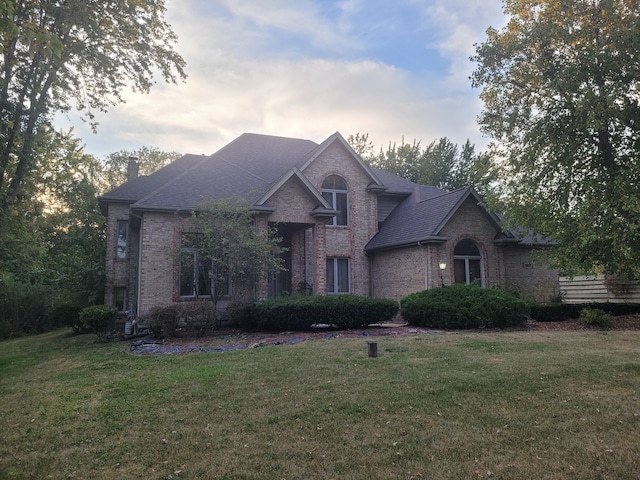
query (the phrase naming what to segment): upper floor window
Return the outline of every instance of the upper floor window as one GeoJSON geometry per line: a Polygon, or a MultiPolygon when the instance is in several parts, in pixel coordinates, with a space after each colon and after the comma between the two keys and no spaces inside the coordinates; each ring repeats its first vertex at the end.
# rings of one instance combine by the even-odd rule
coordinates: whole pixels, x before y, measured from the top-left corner
{"type": "Polygon", "coordinates": [[[348,198],[346,182],[340,177],[336,175],[333,175],[326,178],[322,184],[321,191],[322,195],[333,208],[338,211],[338,214],[327,222],[328,225],[340,226],[344,226],[348,225],[348,198]]]}
{"type": "Polygon", "coordinates": [[[472,240],[464,239],[457,244],[454,250],[454,275],[455,283],[472,284],[482,285],[481,254],[477,246],[472,240]]]}
{"type": "Polygon", "coordinates": [[[128,234],[128,221],[124,220],[117,220],[116,239],[116,255],[118,259],[127,259],[128,234]]]}

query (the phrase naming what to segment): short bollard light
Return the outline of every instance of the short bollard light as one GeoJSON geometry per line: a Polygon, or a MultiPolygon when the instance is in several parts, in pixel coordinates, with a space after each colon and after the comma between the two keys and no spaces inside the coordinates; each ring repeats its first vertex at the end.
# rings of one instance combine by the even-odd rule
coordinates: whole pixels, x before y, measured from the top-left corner
{"type": "Polygon", "coordinates": [[[367,341],[368,351],[368,356],[371,357],[377,357],[377,342],[375,341],[367,341]]]}

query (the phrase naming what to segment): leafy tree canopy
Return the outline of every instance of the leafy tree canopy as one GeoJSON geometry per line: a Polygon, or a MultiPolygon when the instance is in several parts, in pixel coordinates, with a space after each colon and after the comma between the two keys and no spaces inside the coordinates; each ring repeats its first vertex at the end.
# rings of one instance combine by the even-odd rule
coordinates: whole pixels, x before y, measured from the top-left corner
{"type": "Polygon", "coordinates": [[[415,140],[411,143],[405,143],[404,137],[399,144],[390,142],[386,151],[381,150],[377,155],[373,155],[373,146],[366,134],[358,134],[348,136],[348,142],[357,153],[371,166],[385,170],[419,184],[439,187],[448,190],[452,190],[472,185],[480,194],[487,194],[491,189],[493,178],[490,171],[490,163],[488,154],[484,153],[476,154],[474,147],[468,139],[461,149],[445,137],[431,143],[425,148],[421,148],[421,142],[415,140]]]}
{"type": "Polygon", "coordinates": [[[164,0],[141,1],[129,0],[68,0],[64,1],[36,0],[6,0],[0,2],[0,236],[4,233],[11,206],[16,200],[28,179],[37,169],[35,151],[46,134],[44,130],[55,112],[69,110],[74,107],[81,111],[95,129],[94,114],[122,101],[121,91],[127,86],[141,92],[148,92],[157,74],[170,83],[185,77],[184,60],[171,48],[177,38],[164,20],[164,0]]]}
{"type": "Polygon", "coordinates": [[[481,128],[495,140],[492,146],[494,165],[501,177],[500,197],[508,219],[558,241],[557,258],[559,267],[574,273],[600,268],[606,273],[640,271],[640,64],[640,41],[640,0],[505,0],[505,12],[511,19],[502,30],[488,29],[486,41],[476,47],[476,55],[471,59],[478,64],[472,76],[473,87],[480,87],[484,108],[479,120],[481,128]]]}
{"type": "Polygon", "coordinates": [[[39,144],[32,154],[38,167],[26,181],[7,219],[7,229],[0,245],[0,272],[24,283],[54,285],[60,296],[81,304],[97,303],[102,299],[104,252],[104,219],[99,211],[96,199],[96,180],[99,176],[101,165],[95,158],[84,153],[80,141],[72,136],[72,132],[57,132],[43,127],[39,144]]]}
{"type": "Polygon", "coordinates": [[[127,179],[127,166],[130,158],[135,157],[139,165],[139,175],[148,175],[165,166],[180,157],[181,153],[162,151],[155,147],[150,147],[144,146],[136,150],[132,151],[123,150],[109,154],[104,161],[102,184],[100,187],[103,192],[110,190],[124,183],[127,179]]]}
{"type": "Polygon", "coordinates": [[[216,303],[231,282],[235,296],[241,296],[255,288],[257,280],[276,273],[283,269],[281,255],[286,249],[280,246],[281,239],[277,234],[276,228],[256,228],[255,214],[240,201],[222,200],[205,202],[196,208],[187,225],[192,234],[187,236],[188,247],[197,251],[199,258],[209,261],[209,276],[213,282],[212,299],[216,303]]]}

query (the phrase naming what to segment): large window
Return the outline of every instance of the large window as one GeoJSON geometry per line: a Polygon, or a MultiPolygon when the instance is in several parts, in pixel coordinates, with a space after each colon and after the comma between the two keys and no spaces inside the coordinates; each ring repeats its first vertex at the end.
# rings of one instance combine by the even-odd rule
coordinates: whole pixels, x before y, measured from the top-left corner
{"type": "Polygon", "coordinates": [[[472,284],[482,285],[482,280],[481,255],[479,249],[473,241],[468,239],[464,239],[457,244],[454,250],[454,273],[455,283],[472,284]]]}
{"type": "Polygon", "coordinates": [[[348,225],[348,203],[347,186],[345,182],[340,176],[333,175],[326,178],[322,185],[322,195],[333,208],[338,211],[338,214],[327,222],[328,225],[339,226],[344,226],[348,225]]]}
{"type": "Polygon", "coordinates": [[[211,260],[201,256],[198,252],[195,247],[197,243],[197,234],[183,234],[181,240],[181,245],[179,291],[180,296],[191,297],[195,297],[205,295],[211,295],[212,287],[211,260]]]}
{"type": "Polygon", "coordinates": [[[326,258],[326,293],[332,294],[341,293],[350,293],[350,270],[349,259],[343,258],[326,258]]]}
{"type": "Polygon", "coordinates": [[[187,297],[210,296],[218,292],[217,298],[231,295],[231,283],[227,272],[220,272],[220,278],[216,277],[216,272],[213,266],[212,260],[206,256],[201,254],[196,247],[200,242],[199,241],[201,234],[195,233],[183,233],[181,239],[180,271],[179,280],[179,296],[187,297]]]}
{"type": "Polygon", "coordinates": [[[118,259],[127,259],[128,234],[128,221],[124,220],[117,221],[116,240],[116,255],[118,259]]]}

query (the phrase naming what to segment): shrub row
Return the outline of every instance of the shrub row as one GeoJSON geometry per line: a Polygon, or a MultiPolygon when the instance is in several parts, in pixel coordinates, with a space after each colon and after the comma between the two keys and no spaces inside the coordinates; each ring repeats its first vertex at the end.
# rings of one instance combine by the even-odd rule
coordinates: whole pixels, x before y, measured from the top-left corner
{"type": "Polygon", "coordinates": [[[152,335],[158,338],[174,337],[184,335],[193,335],[200,336],[218,327],[219,325],[213,302],[209,301],[197,301],[195,302],[188,302],[166,306],[155,307],[141,319],[143,326],[147,327],[152,335]]]}
{"type": "Polygon", "coordinates": [[[362,328],[374,323],[389,321],[398,313],[398,303],[392,300],[350,295],[336,295],[334,296],[297,296],[280,299],[258,302],[249,306],[248,316],[251,326],[255,328],[275,331],[298,330],[305,330],[316,324],[328,324],[340,329],[362,328]]]}
{"type": "Polygon", "coordinates": [[[435,288],[411,294],[401,300],[401,310],[403,318],[411,325],[431,328],[454,329],[483,328],[503,328],[522,324],[527,320],[530,311],[528,303],[514,295],[498,289],[482,288],[475,285],[451,285],[444,288],[435,288]]]}
{"type": "Polygon", "coordinates": [[[558,321],[579,318],[583,309],[597,309],[612,316],[616,316],[634,314],[640,313],[640,304],[612,303],[567,304],[565,303],[551,303],[547,304],[531,304],[531,318],[539,322],[558,321]]]}
{"type": "Polygon", "coordinates": [[[65,326],[77,325],[79,312],[84,305],[71,304],[60,300],[56,289],[52,286],[22,282],[15,280],[9,275],[0,275],[0,339],[41,333],[65,326]]]}

